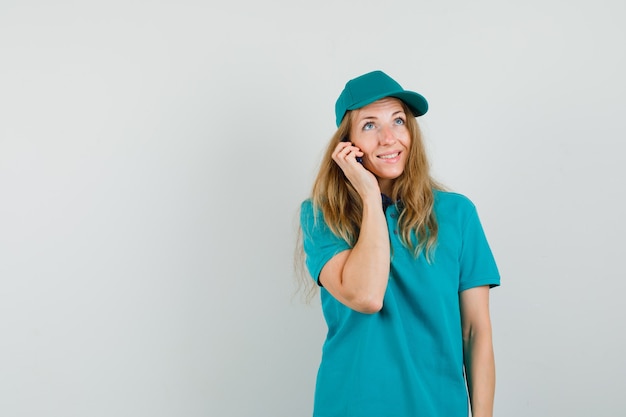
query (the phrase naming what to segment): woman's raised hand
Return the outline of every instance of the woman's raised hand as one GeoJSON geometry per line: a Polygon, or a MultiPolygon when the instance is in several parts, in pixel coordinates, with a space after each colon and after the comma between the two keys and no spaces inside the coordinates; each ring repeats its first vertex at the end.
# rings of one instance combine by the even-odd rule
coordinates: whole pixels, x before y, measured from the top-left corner
{"type": "Polygon", "coordinates": [[[340,142],[336,147],[332,154],[332,158],[342,170],[350,182],[364,201],[368,196],[372,195],[380,198],[380,189],[376,177],[359,162],[356,159],[365,155],[360,149],[349,142],[340,142]]]}

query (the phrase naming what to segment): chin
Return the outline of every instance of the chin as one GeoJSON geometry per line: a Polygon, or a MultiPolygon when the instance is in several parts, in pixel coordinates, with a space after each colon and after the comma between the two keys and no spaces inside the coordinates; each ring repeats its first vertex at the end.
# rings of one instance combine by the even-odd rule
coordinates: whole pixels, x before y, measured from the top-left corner
{"type": "Polygon", "coordinates": [[[400,177],[403,173],[403,171],[397,172],[390,172],[386,171],[388,172],[374,172],[376,176],[380,179],[387,180],[394,180],[400,177]]]}

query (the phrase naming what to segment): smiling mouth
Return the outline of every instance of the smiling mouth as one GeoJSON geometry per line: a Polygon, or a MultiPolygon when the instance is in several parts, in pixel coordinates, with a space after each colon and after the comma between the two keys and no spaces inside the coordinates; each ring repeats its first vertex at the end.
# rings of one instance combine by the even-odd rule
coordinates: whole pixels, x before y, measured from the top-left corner
{"type": "Polygon", "coordinates": [[[398,155],[399,157],[400,152],[395,152],[395,153],[383,155],[378,156],[378,158],[383,159],[392,159],[397,157],[398,155]]]}

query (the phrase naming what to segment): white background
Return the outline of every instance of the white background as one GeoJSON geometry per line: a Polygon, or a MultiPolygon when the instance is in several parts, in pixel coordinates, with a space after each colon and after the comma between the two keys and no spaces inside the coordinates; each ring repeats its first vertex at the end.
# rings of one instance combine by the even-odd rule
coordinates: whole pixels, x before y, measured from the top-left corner
{"type": "Polygon", "coordinates": [[[304,305],[296,291],[292,260],[298,205],[309,192],[321,153],[334,129],[334,101],[348,79],[378,68],[429,99],[430,112],[421,119],[435,176],[453,190],[469,196],[477,206],[502,274],[502,286],[491,293],[498,376],[496,416],[625,416],[623,397],[626,343],[624,335],[625,179],[626,7],[622,0],[437,1],[232,1],[219,5],[217,1],[0,1],[0,415],[4,417],[141,416],[293,417],[310,415],[315,376],[325,329],[317,301],[304,305]]]}

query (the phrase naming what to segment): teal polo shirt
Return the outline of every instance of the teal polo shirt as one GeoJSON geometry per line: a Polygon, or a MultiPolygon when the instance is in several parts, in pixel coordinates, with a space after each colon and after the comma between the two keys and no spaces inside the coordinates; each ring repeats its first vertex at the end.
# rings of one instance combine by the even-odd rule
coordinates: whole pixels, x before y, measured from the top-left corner
{"type": "MultiPolygon", "coordinates": [[[[322,350],[322,358],[317,377],[314,402],[314,417],[468,417],[468,403],[464,372],[459,293],[470,288],[487,285],[492,287],[500,284],[499,273],[474,205],[466,197],[455,193],[435,191],[434,207],[439,227],[438,241],[433,262],[429,264],[422,253],[416,259],[398,238],[398,209],[395,204],[384,208],[391,242],[391,261],[389,279],[381,310],[374,314],[361,314],[338,302],[325,288],[320,288],[322,308],[328,331],[322,350]]],[[[301,206],[301,222],[307,269],[316,281],[324,265],[336,254],[351,247],[329,230],[320,212],[315,213],[311,201],[306,199],[301,206]]]]}

